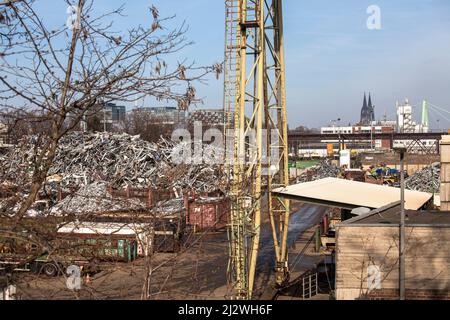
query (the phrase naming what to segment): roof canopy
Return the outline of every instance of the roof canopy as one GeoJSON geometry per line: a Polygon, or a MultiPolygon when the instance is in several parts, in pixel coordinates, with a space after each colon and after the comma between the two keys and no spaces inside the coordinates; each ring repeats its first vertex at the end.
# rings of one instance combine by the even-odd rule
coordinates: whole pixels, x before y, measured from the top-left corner
{"type": "MultiPolygon", "coordinates": [[[[359,207],[366,207],[372,209],[380,208],[395,202],[400,201],[400,189],[391,187],[335,178],[328,178],[319,180],[290,186],[286,188],[280,188],[273,191],[274,195],[298,201],[345,209],[353,209],[359,207]]],[[[417,210],[424,206],[432,197],[432,194],[422,192],[405,190],[405,208],[408,210],[417,210]]]]}

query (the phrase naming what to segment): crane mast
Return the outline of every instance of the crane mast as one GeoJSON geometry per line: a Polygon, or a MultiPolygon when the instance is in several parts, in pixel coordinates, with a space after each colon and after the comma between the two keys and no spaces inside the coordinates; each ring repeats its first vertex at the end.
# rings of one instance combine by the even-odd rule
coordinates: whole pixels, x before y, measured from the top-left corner
{"type": "Polygon", "coordinates": [[[289,218],[289,200],[273,197],[270,191],[276,188],[285,187],[289,185],[287,131],[285,86],[285,75],[282,0],[225,0],[226,12],[224,102],[226,140],[227,146],[232,150],[227,157],[227,166],[231,181],[231,214],[228,232],[230,244],[228,278],[235,299],[251,299],[254,292],[257,260],[259,248],[263,198],[268,200],[268,212],[272,230],[276,261],[276,283],[280,285],[287,281],[289,275],[286,243],[287,239],[289,218]]]}

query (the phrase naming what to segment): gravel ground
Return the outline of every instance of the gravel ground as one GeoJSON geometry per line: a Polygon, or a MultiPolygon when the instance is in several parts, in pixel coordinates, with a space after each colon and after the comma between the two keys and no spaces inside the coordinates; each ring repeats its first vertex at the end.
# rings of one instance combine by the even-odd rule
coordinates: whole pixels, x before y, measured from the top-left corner
{"type": "MultiPolygon", "coordinates": [[[[203,235],[200,240],[186,251],[177,255],[173,254],[155,254],[153,261],[152,289],[153,299],[173,299],[177,300],[190,299],[224,299],[227,292],[227,281],[228,247],[227,236],[225,232],[203,235]]],[[[110,264],[102,265],[103,271],[91,277],[89,283],[83,284],[81,291],[74,293],[66,288],[66,277],[49,278],[28,274],[21,275],[18,285],[18,289],[23,299],[126,299],[137,300],[141,298],[142,288],[145,270],[144,261],[140,259],[130,264],[110,264]]],[[[258,264],[256,284],[256,296],[261,297],[266,289],[270,286],[274,262],[270,227],[266,218],[261,235],[261,249],[258,264]]],[[[298,211],[292,215],[290,235],[288,241],[293,253],[302,249],[298,247],[298,238],[319,221],[325,210],[324,208],[310,205],[305,205],[300,208],[299,204],[295,204],[292,211],[298,211]]],[[[303,269],[315,263],[317,259],[306,257],[297,267],[303,269]]]]}

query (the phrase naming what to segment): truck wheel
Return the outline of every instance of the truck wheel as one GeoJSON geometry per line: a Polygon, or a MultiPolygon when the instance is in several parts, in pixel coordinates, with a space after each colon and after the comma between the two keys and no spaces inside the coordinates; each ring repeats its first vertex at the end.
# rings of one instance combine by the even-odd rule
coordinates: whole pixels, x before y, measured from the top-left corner
{"type": "Polygon", "coordinates": [[[51,263],[47,263],[43,266],[42,270],[45,275],[50,277],[54,277],[58,275],[59,271],[57,266],[55,264],[51,263]]]}

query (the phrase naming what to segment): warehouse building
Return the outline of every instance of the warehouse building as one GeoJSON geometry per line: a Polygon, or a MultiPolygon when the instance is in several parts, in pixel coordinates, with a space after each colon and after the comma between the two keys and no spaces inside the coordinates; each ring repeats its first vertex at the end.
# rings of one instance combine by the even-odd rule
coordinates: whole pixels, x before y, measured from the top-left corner
{"type": "MultiPolygon", "coordinates": [[[[399,246],[400,224],[400,201],[346,221],[336,226],[336,299],[341,300],[368,299],[399,299],[399,246]]],[[[438,211],[410,211],[406,210],[406,250],[405,279],[406,299],[420,299],[445,300],[450,298],[450,213],[438,211]]]]}

